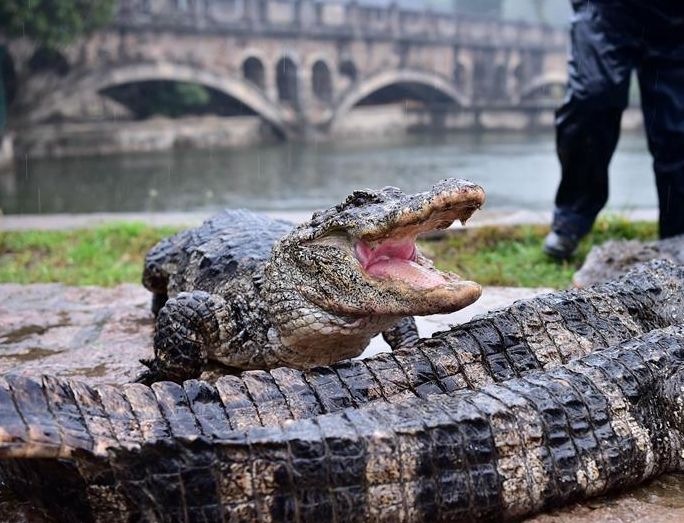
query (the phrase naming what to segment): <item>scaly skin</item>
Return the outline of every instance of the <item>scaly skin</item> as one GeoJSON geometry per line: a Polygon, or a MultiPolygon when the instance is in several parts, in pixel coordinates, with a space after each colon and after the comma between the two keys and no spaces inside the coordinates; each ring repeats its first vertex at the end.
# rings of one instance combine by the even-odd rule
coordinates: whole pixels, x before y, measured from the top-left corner
{"type": "Polygon", "coordinates": [[[447,227],[456,219],[464,221],[484,203],[484,192],[476,185],[460,180],[444,180],[425,193],[406,195],[394,187],[376,191],[356,191],[342,203],[326,211],[315,213],[309,221],[297,227],[245,211],[227,211],[210,219],[200,227],[161,241],[147,254],[142,282],[154,294],[152,309],[158,314],[154,340],[155,359],[145,362],[151,370],[140,379],[147,384],[160,379],[181,380],[199,376],[209,360],[237,369],[267,369],[282,366],[304,369],[327,364],[360,355],[371,338],[382,331],[394,349],[408,344],[417,337],[411,316],[455,311],[475,301],[480,295],[479,285],[436,270],[415,248],[415,237],[422,232],[447,227]]]}
{"type": "Polygon", "coordinates": [[[233,427],[240,430],[256,426],[273,426],[291,419],[300,419],[360,406],[375,400],[394,402],[413,396],[424,398],[465,388],[474,388],[522,375],[527,371],[549,369],[573,359],[627,340],[655,329],[679,324],[684,316],[684,268],[664,262],[655,262],[637,269],[619,281],[598,285],[591,288],[562,291],[519,302],[428,338],[419,340],[413,346],[363,360],[346,361],[308,371],[280,368],[269,371],[247,371],[235,376],[220,377],[213,386],[194,380],[184,382],[183,387],[188,398],[198,396],[197,388],[212,391],[212,397],[220,398],[233,427]]]}
{"type": "MultiPolygon", "coordinates": [[[[169,480],[168,500],[160,490],[167,478],[151,472],[155,467],[183,467],[215,452],[232,459],[232,442],[224,452],[220,446],[244,437],[244,429],[265,445],[272,434],[281,434],[279,425],[289,430],[293,419],[302,427],[317,427],[322,413],[344,413],[340,419],[358,415],[353,409],[383,403],[403,405],[407,402],[431,424],[432,405],[467,388],[474,390],[515,378],[540,375],[542,367],[549,371],[574,358],[661,327],[682,322],[684,270],[667,263],[654,263],[635,271],[619,283],[611,283],[590,289],[567,291],[518,303],[421,342],[412,350],[404,350],[359,362],[345,362],[303,373],[289,369],[250,372],[221,378],[213,385],[192,379],[181,386],[169,382],[157,383],[150,388],[135,383],[120,390],[113,387],[90,388],[81,383],[47,377],[40,383],[17,377],[8,377],[6,389],[0,389],[1,456],[9,459],[1,464],[6,481],[21,494],[43,504],[51,514],[74,519],[124,520],[142,510],[146,518],[164,520],[158,508],[172,502],[165,519],[184,519],[178,511],[177,475],[169,480]],[[130,484],[116,476],[129,466],[138,472],[146,495],[141,500],[130,484]],[[179,439],[214,441],[214,446],[179,444],[179,439]],[[142,449],[128,454],[120,448],[142,449]],[[143,472],[140,463],[151,469],[143,472]]],[[[503,508],[511,516],[571,499],[554,495],[546,500],[503,508]]],[[[249,515],[264,498],[257,497],[243,502],[232,500],[225,505],[234,517],[249,515]]],[[[454,510],[464,518],[485,516],[469,501],[460,500],[454,510]]],[[[237,470],[224,476],[236,489],[250,478],[237,470]]],[[[189,479],[184,490],[198,496],[206,484],[189,479]]],[[[529,421],[519,409],[505,419],[522,427],[529,421]]],[[[572,402],[573,427],[585,424],[572,402]]],[[[443,498],[437,499],[437,514],[447,519],[443,498]]],[[[401,463],[415,463],[412,452],[402,453],[401,463]]],[[[622,368],[606,363],[601,365],[613,376],[622,368]]],[[[589,461],[582,461],[588,478],[596,474],[589,461]]],[[[603,492],[599,487],[585,491],[575,490],[573,496],[603,492]]],[[[607,490],[622,481],[618,476],[604,483],[607,490]]],[[[556,481],[557,470],[544,471],[549,482],[556,481]]],[[[186,499],[185,503],[201,505],[206,498],[186,499]]],[[[527,499],[524,493],[508,494],[510,499],[527,499]]],[[[268,470],[274,456],[268,455],[262,463],[268,470]]],[[[626,342],[623,352],[642,345],[626,342]]],[[[364,496],[384,495],[384,490],[373,490],[364,496]]],[[[192,507],[188,508],[189,519],[199,517],[192,507]]],[[[459,474],[466,478],[471,472],[466,466],[459,474]]],[[[215,513],[207,512],[208,518],[221,520],[215,513]]],[[[297,476],[299,481],[318,481],[307,477],[297,476]]],[[[372,511],[373,504],[358,509],[372,511]]],[[[681,339],[681,327],[673,335],[681,339]]],[[[604,485],[593,480],[586,485],[604,485]]],[[[669,338],[672,332],[658,333],[669,338]]],[[[272,449],[283,443],[277,439],[272,449]]],[[[645,345],[654,344],[647,336],[645,345]]],[[[347,466],[340,457],[339,467],[347,466]]]]}
{"type": "Polygon", "coordinates": [[[475,391],[341,412],[270,429],[254,429],[214,439],[178,437],[112,453],[112,466],[121,494],[133,500],[143,513],[168,520],[382,521],[459,521],[513,519],[551,507],[637,484],[667,471],[683,471],[684,409],[681,399],[684,388],[684,334],[682,326],[652,333],[545,373],[534,373],[475,391]],[[172,471],[167,465],[174,458],[172,471]]]}
{"type": "Polygon", "coordinates": [[[65,520],[232,521],[461,521],[511,519],[639,483],[664,472],[684,471],[684,326],[655,331],[556,368],[472,390],[346,410],[276,427],[232,431],[224,413],[208,401],[199,413],[180,401],[177,385],[154,384],[155,398],[126,391],[127,399],[110,389],[97,395],[88,387],[46,378],[42,386],[25,378],[8,378],[9,390],[0,387],[0,404],[4,441],[0,448],[5,476],[19,492],[41,497],[51,514],[65,520]],[[121,408],[128,401],[136,414],[121,408]]]}

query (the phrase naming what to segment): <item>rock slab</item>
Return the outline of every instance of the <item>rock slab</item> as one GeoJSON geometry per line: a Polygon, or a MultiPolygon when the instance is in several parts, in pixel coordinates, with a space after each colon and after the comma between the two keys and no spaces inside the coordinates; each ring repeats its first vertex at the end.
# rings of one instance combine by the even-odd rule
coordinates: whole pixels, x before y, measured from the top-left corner
{"type": "Polygon", "coordinates": [[[0,288],[0,373],[12,372],[29,375],[52,374],[83,379],[91,383],[124,383],[132,380],[143,368],[138,359],[151,355],[153,317],[149,310],[149,293],[140,286],[129,284],[109,289],[94,287],[71,287],[59,284],[40,284],[30,285],[2,284],[0,288]]]}

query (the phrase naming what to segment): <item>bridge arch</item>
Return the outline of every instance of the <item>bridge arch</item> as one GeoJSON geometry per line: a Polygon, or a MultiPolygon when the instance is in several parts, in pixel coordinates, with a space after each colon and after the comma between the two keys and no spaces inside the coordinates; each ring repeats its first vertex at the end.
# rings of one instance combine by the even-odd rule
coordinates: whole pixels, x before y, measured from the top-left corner
{"type": "Polygon", "coordinates": [[[232,97],[245,105],[282,132],[286,127],[279,110],[264,94],[261,90],[246,80],[226,75],[221,75],[202,69],[191,66],[160,62],[119,66],[104,70],[98,70],[69,83],[65,89],[55,91],[30,112],[29,121],[36,122],[48,118],[64,101],[75,101],[85,93],[96,93],[108,88],[127,83],[164,80],[200,84],[232,97]]]}
{"type": "Polygon", "coordinates": [[[330,128],[362,100],[373,93],[391,85],[411,83],[431,87],[459,105],[466,106],[468,102],[467,98],[446,78],[437,74],[420,70],[405,69],[383,71],[370,76],[360,81],[342,94],[335,105],[329,124],[330,128]]]}
{"type": "Polygon", "coordinates": [[[276,64],[276,87],[279,102],[286,103],[297,106],[299,102],[299,68],[297,62],[291,57],[286,55],[280,58],[276,64]]]}
{"type": "Polygon", "coordinates": [[[508,98],[508,68],[506,63],[497,63],[494,68],[493,80],[491,88],[492,90],[491,95],[494,100],[504,100],[508,98]]]}
{"type": "Polygon", "coordinates": [[[468,73],[465,63],[458,61],[454,64],[453,73],[452,72],[454,84],[459,88],[464,89],[467,84],[467,77],[468,73]]]}
{"type": "Polygon", "coordinates": [[[332,73],[327,63],[323,60],[320,59],[314,62],[311,75],[312,91],[315,97],[320,101],[326,103],[332,102],[333,96],[333,90],[332,73]]]}
{"type": "Polygon", "coordinates": [[[248,56],[243,61],[241,66],[243,77],[261,89],[265,89],[265,69],[263,61],[259,57],[253,56],[248,56]]]}
{"type": "Polygon", "coordinates": [[[347,58],[340,61],[338,68],[338,73],[347,79],[350,84],[356,82],[358,74],[357,68],[354,62],[351,58],[347,58]]]}

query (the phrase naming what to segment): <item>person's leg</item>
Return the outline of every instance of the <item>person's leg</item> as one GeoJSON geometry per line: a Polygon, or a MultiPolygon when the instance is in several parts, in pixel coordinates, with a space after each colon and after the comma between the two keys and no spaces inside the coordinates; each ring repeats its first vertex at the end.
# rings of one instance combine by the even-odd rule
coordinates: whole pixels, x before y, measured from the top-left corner
{"type": "Polygon", "coordinates": [[[684,7],[678,7],[679,13],[663,13],[658,30],[651,34],[646,35],[648,50],[638,70],[642,101],[642,107],[650,152],[653,156],[660,211],[660,237],[665,238],[684,233],[684,40],[684,7]]]}
{"type": "Polygon", "coordinates": [[[556,196],[552,232],[545,241],[544,249],[547,254],[559,258],[567,258],[572,254],[580,238],[589,232],[598,213],[605,204],[608,197],[608,166],[618,140],[622,113],[627,104],[630,76],[636,60],[637,50],[636,42],[631,36],[633,29],[629,14],[621,10],[603,9],[589,2],[576,2],[571,32],[571,52],[568,63],[568,90],[564,104],[556,113],[556,145],[561,168],[561,180],[556,196]]]}

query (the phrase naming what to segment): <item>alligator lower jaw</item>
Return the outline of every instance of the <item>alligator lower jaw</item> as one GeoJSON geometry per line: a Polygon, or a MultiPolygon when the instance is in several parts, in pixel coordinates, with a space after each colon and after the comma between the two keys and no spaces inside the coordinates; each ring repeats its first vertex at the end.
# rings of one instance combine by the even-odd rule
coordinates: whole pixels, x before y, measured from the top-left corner
{"type": "Polygon", "coordinates": [[[355,254],[365,273],[374,279],[385,280],[395,280],[403,282],[417,290],[426,290],[447,284],[451,281],[459,281],[457,276],[443,273],[429,266],[420,264],[414,238],[404,238],[400,239],[389,239],[372,246],[361,239],[355,246],[355,254]]]}
{"type": "Polygon", "coordinates": [[[459,205],[441,209],[416,219],[413,223],[403,225],[396,228],[394,233],[380,238],[364,237],[357,239],[354,245],[354,254],[367,275],[374,279],[383,280],[395,280],[406,284],[417,291],[424,291],[462,281],[459,276],[437,270],[430,261],[419,255],[416,246],[416,238],[419,234],[448,227],[457,219],[465,222],[472,212],[472,207],[459,205]]]}
{"type": "Polygon", "coordinates": [[[475,282],[462,280],[458,275],[437,270],[430,261],[417,252],[414,238],[395,238],[379,242],[372,246],[362,240],[356,242],[354,251],[363,271],[375,287],[389,291],[396,295],[403,296],[403,306],[399,303],[389,304],[379,300],[373,304],[374,312],[379,314],[426,315],[453,312],[469,305],[478,299],[481,293],[481,287],[475,282]]]}

